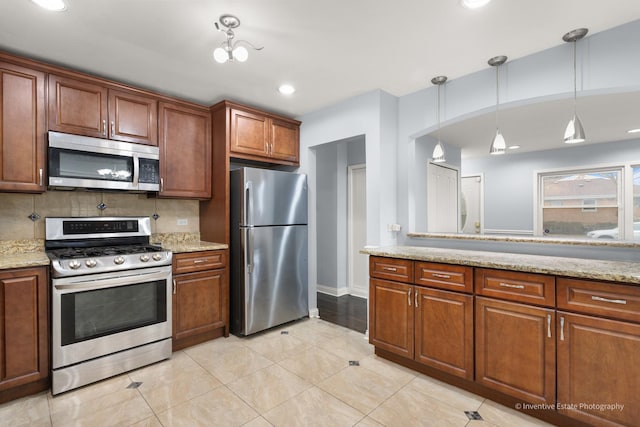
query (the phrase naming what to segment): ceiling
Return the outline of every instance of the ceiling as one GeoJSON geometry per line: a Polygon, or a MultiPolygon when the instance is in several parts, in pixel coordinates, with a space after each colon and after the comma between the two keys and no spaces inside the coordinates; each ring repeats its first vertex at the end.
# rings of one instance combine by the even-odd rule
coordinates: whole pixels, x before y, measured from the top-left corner
{"type": "Polygon", "coordinates": [[[636,0],[615,0],[615,7],[601,0],[535,0],[531,1],[495,0],[481,10],[467,10],[456,0],[400,0],[396,1],[352,0],[67,0],[68,10],[58,13],[44,11],[28,0],[1,0],[0,5],[0,49],[55,63],[207,105],[223,99],[230,99],[293,116],[305,114],[359,94],[378,89],[400,96],[428,87],[433,76],[444,74],[451,79],[486,68],[488,58],[500,54],[508,55],[511,60],[563,43],[560,37],[570,29],[588,27],[591,34],[640,18],[640,3],[636,0]],[[224,39],[224,34],[215,31],[213,23],[224,13],[236,14],[241,22],[235,37],[265,48],[261,51],[250,51],[248,62],[219,64],[213,60],[212,52],[224,39]],[[285,97],[277,93],[276,87],[285,81],[298,88],[294,95],[285,97]]]}

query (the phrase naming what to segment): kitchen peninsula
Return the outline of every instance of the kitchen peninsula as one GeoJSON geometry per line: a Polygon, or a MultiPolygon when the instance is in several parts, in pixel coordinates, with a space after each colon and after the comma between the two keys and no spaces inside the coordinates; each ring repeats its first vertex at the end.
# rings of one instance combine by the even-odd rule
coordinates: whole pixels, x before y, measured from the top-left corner
{"type": "Polygon", "coordinates": [[[631,425],[640,417],[635,382],[640,375],[638,356],[640,350],[640,262],[569,258],[509,253],[412,246],[369,247],[361,252],[370,254],[370,288],[369,341],[375,346],[377,355],[516,408],[525,408],[524,412],[560,425],[631,425]],[[624,410],[612,409],[614,404],[624,405],[624,410]]]}

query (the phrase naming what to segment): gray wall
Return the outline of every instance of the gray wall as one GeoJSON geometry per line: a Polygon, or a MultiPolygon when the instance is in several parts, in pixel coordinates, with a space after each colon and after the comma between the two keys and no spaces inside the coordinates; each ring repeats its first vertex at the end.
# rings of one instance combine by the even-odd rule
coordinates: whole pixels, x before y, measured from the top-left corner
{"type": "Polygon", "coordinates": [[[567,169],[585,166],[593,166],[614,163],[635,162],[640,163],[640,140],[628,140],[609,143],[567,147],[558,149],[527,153],[513,154],[499,159],[493,156],[471,159],[464,159],[462,163],[462,175],[484,174],[485,216],[485,228],[493,229],[533,231],[534,191],[537,172],[550,169],[567,169]]]}

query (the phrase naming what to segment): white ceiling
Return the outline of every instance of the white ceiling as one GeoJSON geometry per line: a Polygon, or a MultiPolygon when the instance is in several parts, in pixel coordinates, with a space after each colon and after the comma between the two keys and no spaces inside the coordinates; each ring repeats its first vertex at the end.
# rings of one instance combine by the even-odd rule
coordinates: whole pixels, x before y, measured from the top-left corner
{"type": "Polygon", "coordinates": [[[298,116],[377,88],[399,96],[428,87],[433,76],[444,74],[452,79],[487,67],[487,59],[500,53],[512,60],[562,43],[561,36],[572,28],[587,27],[591,34],[640,18],[640,2],[636,0],[493,0],[485,9],[465,10],[457,0],[131,0],[66,0],[69,8],[60,14],[44,11],[28,0],[1,0],[0,5],[0,49],[67,66],[208,105],[227,98],[290,115],[298,116]],[[219,64],[212,59],[212,52],[224,39],[223,34],[215,31],[213,24],[224,13],[234,14],[242,20],[235,36],[265,48],[261,51],[251,51],[248,62],[219,64]],[[281,82],[289,82],[298,89],[294,96],[284,97],[275,90],[281,82]]]}

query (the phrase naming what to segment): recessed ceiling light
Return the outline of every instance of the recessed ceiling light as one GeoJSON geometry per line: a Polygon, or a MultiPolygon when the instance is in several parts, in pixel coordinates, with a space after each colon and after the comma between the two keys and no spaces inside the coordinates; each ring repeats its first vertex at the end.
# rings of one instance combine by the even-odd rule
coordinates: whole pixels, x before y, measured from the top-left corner
{"type": "Polygon", "coordinates": [[[519,145],[511,145],[507,147],[508,149],[513,150],[521,148],[521,146],[519,145]]]}
{"type": "Polygon", "coordinates": [[[62,11],[66,10],[67,6],[63,0],[30,0],[39,6],[45,9],[52,11],[62,11]]]}
{"type": "Polygon", "coordinates": [[[281,84],[278,89],[279,93],[283,94],[284,95],[291,95],[295,92],[295,88],[292,85],[288,84],[281,84]]]}
{"type": "Polygon", "coordinates": [[[636,133],[640,133],[640,128],[634,128],[636,129],[631,129],[626,132],[630,134],[636,133]]]}
{"type": "Polygon", "coordinates": [[[488,4],[491,0],[461,0],[461,3],[463,7],[470,9],[475,9],[480,8],[488,4]]]}

